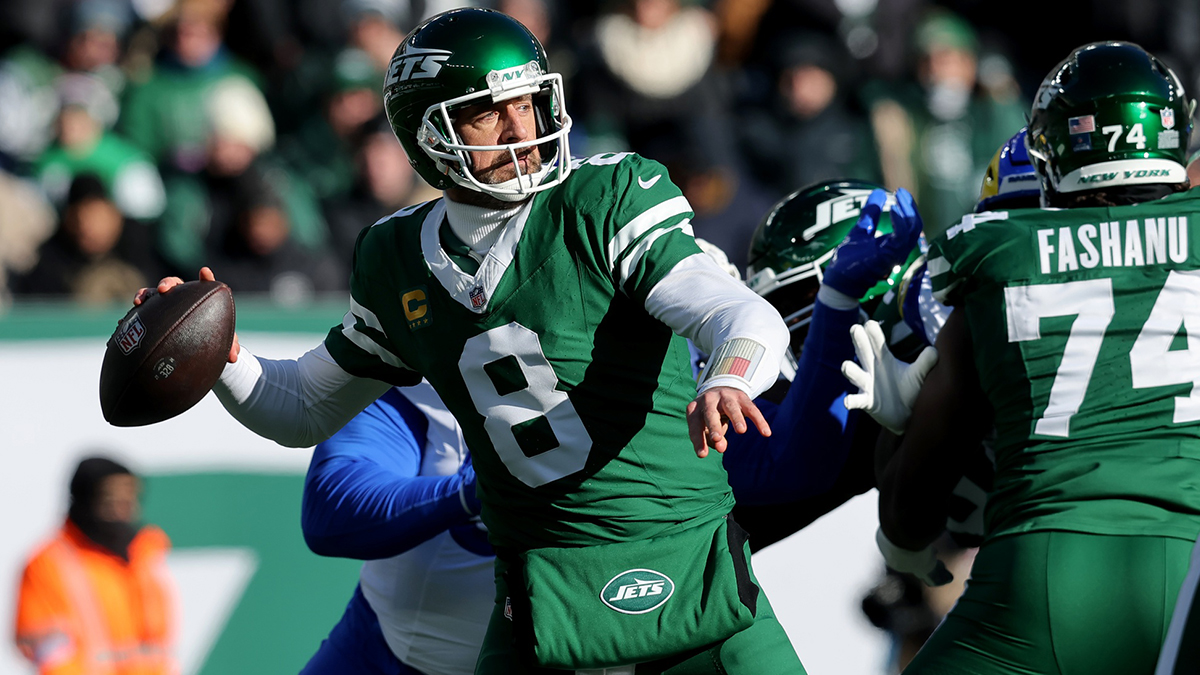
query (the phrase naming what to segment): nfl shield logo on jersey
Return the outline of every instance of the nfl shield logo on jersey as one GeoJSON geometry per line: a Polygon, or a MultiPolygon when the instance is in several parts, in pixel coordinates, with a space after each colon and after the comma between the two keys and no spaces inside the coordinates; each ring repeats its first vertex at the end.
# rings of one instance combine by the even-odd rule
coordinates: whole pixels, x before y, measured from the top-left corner
{"type": "Polygon", "coordinates": [[[469,296],[473,309],[478,310],[482,309],[486,305],[487,299],[484,289],[482,285],[477,285],[469,291],[469,296]]]}
{"type": "Polygon", "coordinates": [[[118,347],[124,355],[128,355],[138,347],[146,332],[139,316],[136,314],[123,325],[114,338],[118,347]]]}

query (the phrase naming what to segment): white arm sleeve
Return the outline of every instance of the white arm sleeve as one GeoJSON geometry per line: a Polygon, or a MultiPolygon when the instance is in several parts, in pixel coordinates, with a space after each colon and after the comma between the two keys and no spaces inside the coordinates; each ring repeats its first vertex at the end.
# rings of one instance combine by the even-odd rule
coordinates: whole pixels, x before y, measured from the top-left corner
{"type": "Polygon", "coordinates": [[[287,447],[309,447],[326,440],[369,404],[387,391],[391,385],[371,379],[357,377],[346,372],[336,363],[323,343],[295,360],[270,360],[257,358],[243,347],[236,363],[227,364],[214,390],[218,398],[232,416],[253,432],[287,447]]]}
{"type": "Polygon", "coordinates": [[[679,262],[650,291],[644,304],[649,313],[669,326],[677,333],[692,340],[696,347],[712,355],[698,384],[700,393],[715,386],[732,386],[754,398],[777,381],[780,365],[789,343],[789,331],[775,308],[722,269],[707,254],[699,253],[679,262]]]}

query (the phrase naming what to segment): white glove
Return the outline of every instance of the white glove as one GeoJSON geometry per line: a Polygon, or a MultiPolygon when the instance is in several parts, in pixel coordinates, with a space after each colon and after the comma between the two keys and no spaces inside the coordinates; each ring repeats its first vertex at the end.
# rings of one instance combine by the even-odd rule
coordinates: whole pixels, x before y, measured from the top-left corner
{"type": "Polygon", "coordinates": [[[877,545],[883,556],[888,567],[899,572],[911,574],[928,586],[942,586],[953,580],[953,576],[941,561],[936,558],[934,549],[931,545],[919,551],[913,551],[901,548],[892,543],[879,527],[876,534],[877,545]]]}
{"type": "Polygon", "coordinates": [[[860,393],[846,395],[844,401],[847,409],[862,409],[884,427],[898,435],[903,433],[911,415],[912,407],[927,373],[937,363],[938,354],[934,347],[926,347],[911,365],[898,360],[891,354],[879,324],[873,320],[864,324],[851,326],[851,336],[859,362],[844,361],[841,370],[846,379],[860,389],[860,393]]]}

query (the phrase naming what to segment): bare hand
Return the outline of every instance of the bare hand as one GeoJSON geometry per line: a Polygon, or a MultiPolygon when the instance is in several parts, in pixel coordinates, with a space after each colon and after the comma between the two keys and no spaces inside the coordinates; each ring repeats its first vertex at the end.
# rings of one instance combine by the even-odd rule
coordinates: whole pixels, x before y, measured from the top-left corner
{"type": "Polygon", "coordinates": [[[770,427],[760,411],[747,394],[737,388],[717,386],[705,391],[689,404],[686,410],[690,437],[697,456],[703,458],[707,456],[709,446],[722,454],[727,448],[726,433],[730,425],[737,434],[746,433],[748,417],[763,437],[771,436],[770,427]]]}
{"type": "MultiPolygon", "coordinates": [[[[181,278],[172,276],[161,279],[155,288],[140,288],[132,302],[135,306],[139,306],[155,293],[167,293],[173,288],[184,283],[181,278]]],[[[235,331],[229,354],[227,358],[229,363],[236,362],[240,347],[238,337],[235,331]]],[[[216,281],[215,276],[211,269],[206,266],[201,268],[199,272],[199,280],[204,281],[216,281]]]]}

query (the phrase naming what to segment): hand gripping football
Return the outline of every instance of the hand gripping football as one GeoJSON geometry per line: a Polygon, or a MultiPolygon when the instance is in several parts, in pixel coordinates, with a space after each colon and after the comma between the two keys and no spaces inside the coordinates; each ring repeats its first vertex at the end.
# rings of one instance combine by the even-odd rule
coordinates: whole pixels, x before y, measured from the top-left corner
{"type": "Polygon", "coordinates": [[[229,286],[215,281],[191,281],[175,287],[166,293],[153,293],[139,306],[131,308],[108,341],[100,376],[100,403],[105,420],[116,426],[140,426],[160,422],[180,414],[198,403],[216,383],[227,361],[235,331],[235,307],[229,286]]]}

